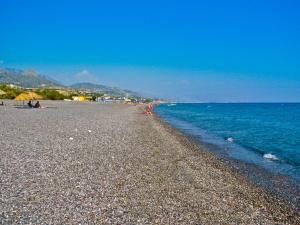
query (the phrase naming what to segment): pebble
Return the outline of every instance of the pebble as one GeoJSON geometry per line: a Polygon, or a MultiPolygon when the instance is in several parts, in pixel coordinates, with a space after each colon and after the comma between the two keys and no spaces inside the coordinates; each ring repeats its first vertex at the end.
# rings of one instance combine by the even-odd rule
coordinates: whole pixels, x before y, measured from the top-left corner
{"type": "Polygon", "coordinates": [[[153,117],[141,117],[139,108],[135,106],[116,104],[105,104],[50,101],[41,101],[42,105],[52,107],[37,111],[13,108],[13,101],[5,111],[0,108],[1,121],[0,132],[0,224],[146,224],[294,224],[299,224],[291,207],[283,202],[275,203],[262,192],[234,174],[210,154],[200,150],[171,128],[167,127],[153,117]],[[87,127],[87,132],[76,132],[87,127]],[[65,142],[68,137],[76,141],[65,142]],[[28,123],[28,121],[42,121],[39,123],[28,123]],[[93,131],[94,135],[88,135],[89,131],[93,131]]]}

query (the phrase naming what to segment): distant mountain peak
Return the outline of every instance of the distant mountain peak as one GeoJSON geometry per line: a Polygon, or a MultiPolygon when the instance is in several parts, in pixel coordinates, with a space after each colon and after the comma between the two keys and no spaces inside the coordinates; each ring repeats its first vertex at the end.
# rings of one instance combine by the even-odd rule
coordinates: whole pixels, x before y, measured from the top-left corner
{"type": "Polygon", "coordinates": [[[58,82],[48,79],[46,77],[39,74],[34,70],[31,69],[26,71],[17,69],[9,68],[0,68],[0,83],[17,85],[25,88],[29,88],[36,87],[34,88],[40,87],[61,86],[58,82]]]}
{"type": "Polygon", "coordinates": [[[31,77],[38,77],[39,75],[38,74],[35,70],[31,69],[24,71],[24,75],[31,77]]]}

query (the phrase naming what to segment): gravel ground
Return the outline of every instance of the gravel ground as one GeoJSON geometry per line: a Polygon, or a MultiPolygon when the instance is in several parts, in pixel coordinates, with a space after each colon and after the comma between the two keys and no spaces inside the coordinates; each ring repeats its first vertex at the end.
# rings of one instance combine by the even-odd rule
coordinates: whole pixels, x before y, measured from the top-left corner
{"type": "Polygon", "coordinates": [[[144,116],[137,106],[65,102],[56,102],[46,101],[41,104],[50,107],[45,109],[22,109],[13,107],[11,101],[9,106],[0,108],[0,224],[173,224],[300,224],[299,215],[293,207],[283,200],[271,197],[225,166],[211,154],[201,149],[178,132],[153,117],[144,116]]]}

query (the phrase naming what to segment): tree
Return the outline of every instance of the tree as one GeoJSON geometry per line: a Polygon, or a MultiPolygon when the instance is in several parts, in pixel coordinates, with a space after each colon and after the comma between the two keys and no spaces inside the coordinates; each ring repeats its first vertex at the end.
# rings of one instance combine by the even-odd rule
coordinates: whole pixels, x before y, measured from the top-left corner
{"type": "Polygon", "coordinates": [[[2,84],[1,86],[0,84],[0,89],[5,92],[5,94],[1,96],[0,97],[4,99],[13,99],[17,96],[23,92],[23,90],[19,88],[10,87],[10,86],[2,84]]]}

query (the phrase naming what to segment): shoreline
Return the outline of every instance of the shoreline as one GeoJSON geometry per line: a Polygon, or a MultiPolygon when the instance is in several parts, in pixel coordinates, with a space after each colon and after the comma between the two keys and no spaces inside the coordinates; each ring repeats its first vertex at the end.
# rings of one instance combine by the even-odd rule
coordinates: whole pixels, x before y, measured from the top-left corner
{"type": "MultiPolygon", "coordinates": [[[[255,165],[261,168],[265,169],[273,174],[279,174],[290,178],[295,183],[300,183],[300,169],[297,154],[297,138],[297,121],[295,118],[295,124],[288,122],[289,130],[295,130],[295,135],[284,132],[285,126],[282,120],[272,121],[273,117],[261,119],[264,121],[270,121],[255,128],[255,119],[254,111],[264,107],[265,105],[259,106],[256,103],[254,107],[249,104],[238,104],[241,106],[236,106],[230,103],[227,107],[225,104],[193,104],[190,108],[189,104],[183,103],[174,108],[174,115],[170,104],[162,104],[154,111],[172,126],[186,134],[193,137],[199,142],[211,151],[221,156],[255,165]],[[182,115],[175,115],[178,109],[180,114],[180,109],[186,107],[191,110],[189,117],[197,115],[196,111],[203,113],[203,117],[195,118],[194,122],[182,115]],[[269,123],[277,123],[278,129],[270,129],[269,123]],[[241,116],[237,115],[238,110],[246,110],[241,116]],[[225,120],[222,119],[221,110],[225,110],[225,120]],[[215,117],[211,124],[209,121],[210,117],[215,117]],[[228,110],[231,107],[233,111],[231,116],[228,110]],[[253,109],[252,115],[246,115],[253,109]],[[240,125],[244,128],[240,131],[238,130],[240,125]],[[292,139],[286,139],[290,134],[292,139]],[[235,118],[237,121],[228,122],[235,118]],[[200,106],[197,109],[192,106],[200,106]],[[295,157],[292,156],[295,151],[295,157]],[[206,109],[209,111],[205,114],[206,109]],[[252,133],[255,138],[251,137],[252,133]],[[208,120],[205,120],[206,116],[208,120]]],[[[291,108],[291,104],[280,104],[276,103],[269,107],[276,108],[290,110],[295,113],[296,108],[291,108]]],[[[272,109],[266,106],[266,113],[272,114],[272,109]]],[[[274,113],[280,114],[280,112],[273,110],[274,113]]],[[[264,117],[267,115],[258,115],[258,117],[264,117]]]]}
{"type": "Polygon", "coordinates": [[[177,131],[180,133],[192,142],[199,146],[199,148],[206,151],[213,155],[226,164],[231,167],[243,176],[244,176],[253,183],[276,195],[284,198],[291,202],[300,210],[300,182],[297,178],[287,174],[282,174],[276,171],[272,171],[266,168],[261,165],[250,162],[245,161],[241,158],[235,158],[228,154],[224,153],[224,150],[219,146],[215,144],[208,142],[201,135],[200,137],[193,133],[190,133],[183,128],[179,126],[174,125],[162,116],[155,112],[156,119],[160,121],[168,127],[177,131]]]}
{"type": "MultiPolygon", "coordinates": [[[[209,161],[217,167],[225,170],[230,172],[238,179],[242,182],[258,190],[270,203],[273,202],[283,201],[283,204],[289,205],[292,207],[287,209],[295,213],[296,216],[300,217],[300,185],[293,180],[292,180],[287,176],[279,174],[275,174],[267,170],[256,165],[231,158],[222,156],[215,152],[210,150],[207,143],[203,143],[198,139],[191,135],[185,133],[179,129],[174,127],[158,115],[154,113],[153,116],[156,121],[162,124],[165,128],[167,130],[174,135],[179,139],[181,143],[189,148],[193,151],[198,151],[201,155],[206,157],[209,161]],[[264,184],[262,183],[264,178],[271,180],[271,184],[266,183],[264,184]],[[256,173],[257,178],[250,178],[254,170],[256,173]],[[291,185],[297,185],[297,188],[291,189],[291,185]],[[284,182],[281,187],[279,182],[284,182]],[[280,193],[281,191],[285,191],[284,193],[280,193]],[[275,187],[271,185],[278,185],[275,187]]],[[[217,147],[213,144],[211,148],[217,147]]]]}
{"type": "Polygon", "coordinates": [[[1,180],[0,223],[54,223],[141,224],[254,224],[299,223],[299,216],[293,207],[286,201],[269,195],[261,189],[250,183],[247,179],[214,155],[201,147],[179,131],[173,128],[155,116],[144,116],[140,106],[124,105],[109,105],[56,102],[48,101],[41,104],[47,106],[56,106],[43,109],[26,110],[9,107],[2,112],[0,132],[2,136],[0,140],[1,148],[0,170],[1,180]],[[38,121],[35,123],[29,123],[25,121],[38,121]]]}
{"type": "Polygon", "coordinates": [[[155,119],[172,132],[178,137],[183,139],[187,139],[186,141],[191,143],[192,146],[203,153],[211,155],[214,159],[222,163],[226,167],[230,168],[232,172],[244,178],[253,185],[263,189],[266,192],[276,197],[277,198],[284,199],[288,202],[292,203],[296,210],[300,211],[300,183],[287,175],[280,174],[274,173],[264,168],[257,165],[240,160],[232,158],[229,156],[222,154],[215,150],[218,146],[204,142],[203,142],[194,136],[190,135],[179,129],[173,126],[158,115],[154,113],[155,119]]]}

